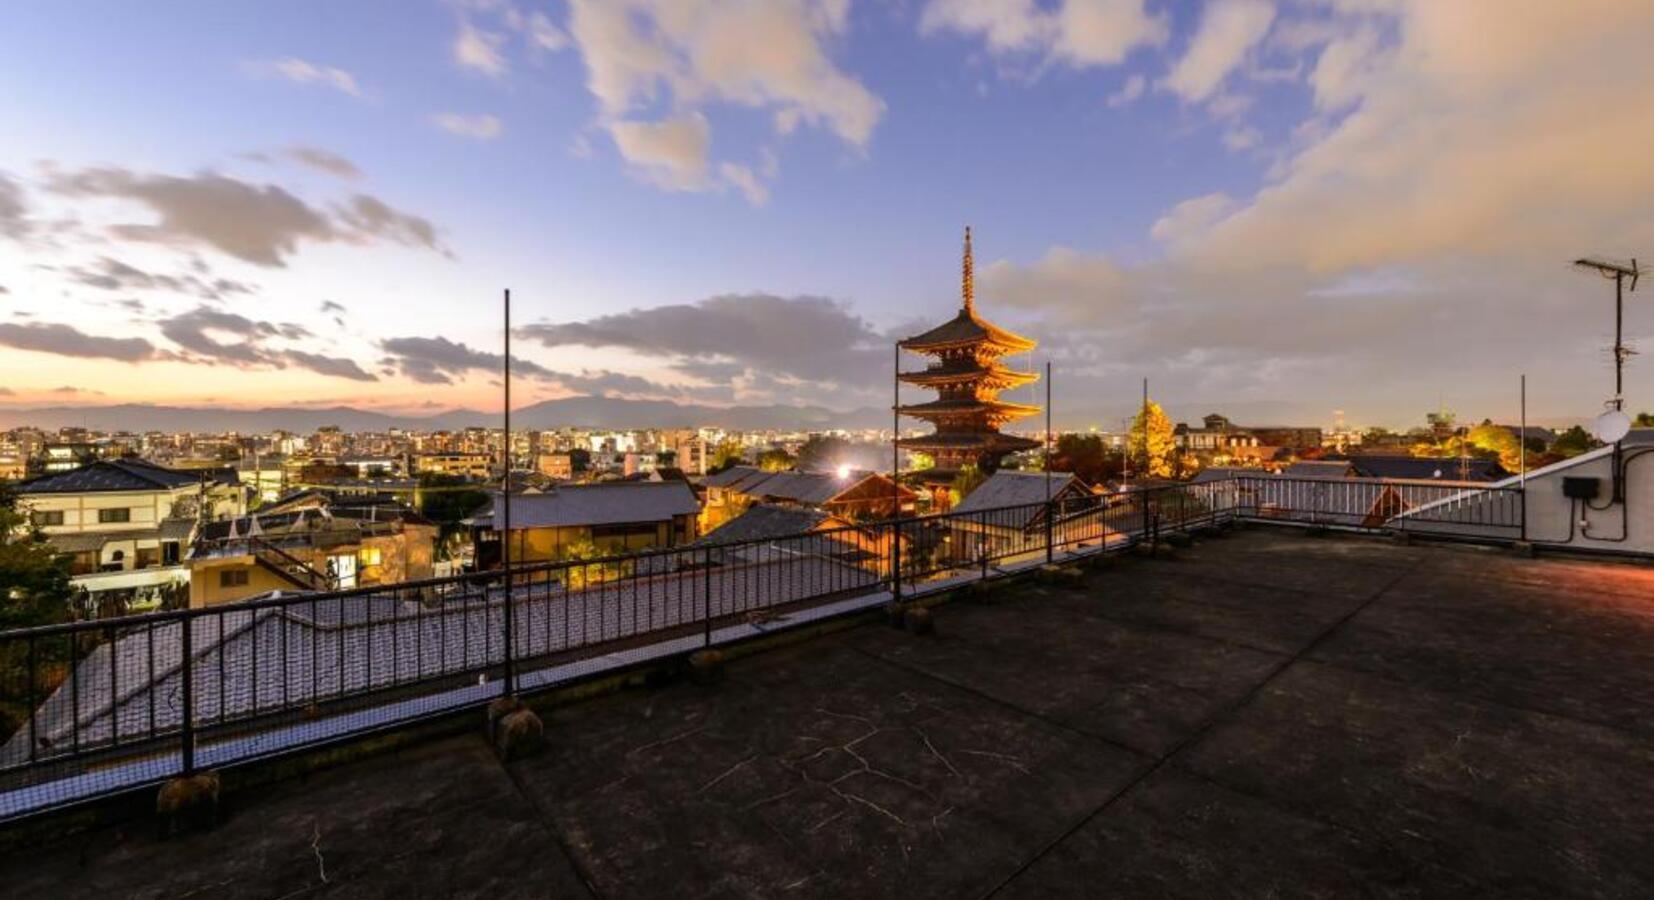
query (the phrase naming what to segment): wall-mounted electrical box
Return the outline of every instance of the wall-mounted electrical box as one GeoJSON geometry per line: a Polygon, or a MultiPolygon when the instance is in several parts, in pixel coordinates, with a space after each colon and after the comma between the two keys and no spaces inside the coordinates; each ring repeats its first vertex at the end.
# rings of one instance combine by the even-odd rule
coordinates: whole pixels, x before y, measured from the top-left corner
{"type": "Polygon", "coordinates": [[[1596,499],[1599,494],[1601,479],[1596,477],[1564,477],[1562,481],[1563,495],[1571,499],[1589,501],[1596,499]]]}

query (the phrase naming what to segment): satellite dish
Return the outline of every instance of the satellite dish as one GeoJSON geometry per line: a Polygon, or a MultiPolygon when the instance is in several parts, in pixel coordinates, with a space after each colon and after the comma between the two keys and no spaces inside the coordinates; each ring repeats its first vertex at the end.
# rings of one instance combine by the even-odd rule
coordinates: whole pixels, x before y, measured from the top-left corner
{"type": "Polygon", "coordinates": [[[1593,436],[1600,441],[1611,444],[1621,441],[1629,432],[1631,428],[1631,419],[1624,411],[1615,409],[1605,412],[1594,419],[1589,428],[1593,436]]]}

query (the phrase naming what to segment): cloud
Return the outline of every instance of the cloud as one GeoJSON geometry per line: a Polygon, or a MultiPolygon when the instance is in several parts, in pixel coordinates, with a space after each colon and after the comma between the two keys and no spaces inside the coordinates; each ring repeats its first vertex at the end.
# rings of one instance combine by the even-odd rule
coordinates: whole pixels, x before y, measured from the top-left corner
{"type": "Polygon", "coordinates": [[[378,377],[365,371],[355,362],[347,358],[327,356],[291,349],[279,352],[278,358],[299,367],[327,376],[360,381],[377,381],[378,377]]]}
{"type": "Polygon", "coordinates": [[[31,225],[27,217],[27,208],[21,188],[3,172],[0,172],[0,238],[22,239],[31,231],[31,225]]]}
{"type": "Polygon", "coordinates": [[[340,220],[361,235],[381,238],[405,245],[419,247],[443,253],[448,252],[438,239],[436,227],[428,219],[399,211],[370,195],[358,194],[352,197],[347,205],[339,209],[340,220]]]}
{"type": "Polygon", "coordinates": [[[763,206],[769,199],[769,189],[749,167],[729,162],[720,164],[720,174],[724,180],[737,188],[752,206],[763,206]]]}
{"type": "Polygon", "coordinates": [[[1146,78],[1140,74],[1134,74],[1127,79],[1118,90],[1110,94],[1105,101],[1110,108],[1116,108],[1128,105],[1140,98],[1145,92],[1147,84],[1146,78]]]}
{"type": "Polygon", "coordinates": [[[738,6],[711,0],[573,0],[569,28],[588,69],[587,86],[599,102],[600,122],[608,129],[624,159],[651,182],[670,190],[710,190],[725,182],[709,177],[710,129],[701,110],[715,103],[767,111],[778,134],[790,134],[803,125],[822,127],[858,151],[866,148],[886,107],[880,99],[831,60],[825,45],[847,28],[847,6],[839,0],[787,0],[738,6]]]}
{"type": "Polygon", "coordinates": [[[1201,235],[1235,208],[1236,204],[1232,198],[1221,191],[1185,200],[1181,202],[1154,223],[1150,231],[1150,236],[1161,242],[1176,245],[1185,244],[1201,235]]]}
{"type": "Polygon", "coordinates": [[[327,300],[323,300],[319,306],[319,310],[324,313],[337,313],[341,314],[347,311],[346,307],[342,304],[335,301],[327,300]]]}
{"type": "Polygon", "coordinates": [[[313,84],[328,87],[353,97],[363,98],[363,92],[355,76],[343,69],[315,63],[300,58],[288,57],[266,64],[254,64],[251,68],[257,71],[268,71],[288,81],[298,84],[313,84]]]}
{"type": "MultiPolygon", "coordinates": [[[[401,337],[382,340],[379,345],[387,355],[381,363],[404,376],[422,384],[447,384],[476,372],[497,375],[503,372],[503,355],[474,349],[465,344],[442,337],[401,337]]],[[[514,377],[553,378],[555,374],[535,363],[512,355],[512,370],[514,377]]]]}
{"type": "Polygon", "coordinates": [[[113,338],[89,335],[69,325],[57,323],[0,323],[0,344],[21,350],[82,358],[104,358],[127,362],[135,362],[153,357],[155,352],[152,344],[143,338],[113,338]]]}
{"type": "Polygon", "coordinates": [[[1163,45],[1170,33],[1170,19],[1163,14],[1150,15],[1143,0],[1063,0],[1052,9],[1031,0],[1009,0],[988,4],[973,0],[931,0],[920,16],[920,32],[927,35],[945,31],[980,37],[993,54],[1004,56],[1034,54],[1047,61],[1077,68],[1118,65],[1136,48],[1163,45]]]}
{"type": "Polygon", "coordinates": [[[507,64],[500,50],[501,36],[478,28],[467,19],[462,17],[453,47],[453,57],[456,64],[492,77],[499,77],[506,72],[507,64]]]}
{"type": "Polygon", "coordinates": [[[156,222],[112,225],[110,232],[123,239],[174,244],[204,244],[256,265],[279,267],[304,243],[350,242],[365,243],[378,239],[444,252],[431,221],[395,210],[373,196],[358,194],[332,212],[315,208],[277,185],[257,185],[208,171],[187,177],[138,173],[115,166],[51,174],[48,188],[59,194],[72,197],[127,199],[146,207],[157,216],[156,222]]]}
{"type": "Polygon", "coordinates": [[[1654,240],[1654,165],[1642,149],[1654,140],[1654,58],[1640,50],[1641,36],[1654,32],[1654,8],[1603,1],[1565,7],[1546,3],[1408,3],[1387,12],[1334,17],[1324,28],[1294,34],[1295,51],[1307,54],[1304,118],[1292,153],[1252,193],[1204,193],[1172,206],[1149,229],[1165,255],[1125,264],[1100,253],[1059,249],[1029,263],[993,262],[978,268],[983,304],[1037,316],[1033,331],[1056,357],[1065,394],[1130,395],[1121,384],[1149,374],[1156,395],[1258,402],[1284,397],[1324,397],[1328,409],[1292,406],[1311,422],[1327,420],[1332,405],[1386,424],[1411,423],[1441,396],[1460,409],[1512,409],[1516,374],[1525,371],[1573,415],[1587,415],[1609,383],[1602,348],[1612,337],[1612,315],[1581,314],[1602,287],[1568,269],[1568,261],[1586,252],[1629,257],[1654,240]],[[1359,63],[1329,62],[1325,79],[1313,75],[1329,52],[1359,63]]]}
{"type": "Polygon", "coordinates": [[[362,171],[350,160],[340,155],[324,149],[300,145],[287,148],[283,153],[287,158],[318,171],[348,180],[360,180],[363,176],[362,171]]]}
{"type": "Polygon", "coordinates": [[[169,275],[148,272],[106,256],[100,258],[93,269],[69,265],[63,272],[77,283],[109,291],[158,290],[176,293],[189,293],[205,299],[220,300],[229,295],[252,294],[257,289],[243,282],[225,278],[206,279],[193,274],[169,275]]]}
{"type": "Polygon", "coordinates": [[[1197,30],[1184,54],[1158,84],[1189,102],[1200,102],[1211,98],[1231,72],[1241,65],[1249,51],[1266,37],[1275,16],[1274,6],[1267,0],[1214,0],[1205,9],[1197,30]]]}
{"type": "Polygon", "coordinates": [[[441,113],[431,117],[432,123],[446,132],[462,137],[486,141],[495,139],[503,132],[503,125],[497,117],[485,114],[468,116],[456,113],[441,113]]]}
{"type": "Polygon", "coordinates": [[[653,359],[704,388],[718,387],[744,399],[773,399],[752,396],[755,385],[771,391],[784,384],[791,387],[779,392],[782,399],[824,399],[841,405],[847,400],[866,399],[888,376],[888,356],[891,339],[839,303],[822,297],[745,294],[716,296],[691,304],[677,304],[601,316],[583,321],[531,324],[518,330],[518,335],[551,348],[577,345],[595,348],[622,348],[653,359]]]}
{"type": "Polygon", "coordinates": [[[657,122],[638,122],[622,121],[611,123],[609,130],[622,157],[631,164],[633,172],[650,183],[673,191],[694,191],[706,189],[711,183],[708,172],[709,127],[705,117],[696,112],[657,122]]]}

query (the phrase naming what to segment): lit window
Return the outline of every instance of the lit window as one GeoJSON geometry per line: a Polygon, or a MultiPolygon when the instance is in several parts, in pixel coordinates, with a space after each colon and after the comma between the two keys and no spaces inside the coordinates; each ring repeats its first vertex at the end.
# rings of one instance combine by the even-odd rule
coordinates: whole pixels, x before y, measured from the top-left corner
{"type": "Polygon", "coordinates": [[[382,548],[374,547],[360,549],[359,556],[360,565],[365,567],[382,565],[382,548]]]}

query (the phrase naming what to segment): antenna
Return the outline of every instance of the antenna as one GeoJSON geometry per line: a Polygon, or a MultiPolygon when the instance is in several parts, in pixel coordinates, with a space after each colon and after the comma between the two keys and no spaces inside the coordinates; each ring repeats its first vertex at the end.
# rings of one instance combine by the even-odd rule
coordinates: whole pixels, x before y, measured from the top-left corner
{"type": "Polygon", "coordinates": [[[1623,300],[1626,289],[1626,280],[1630,279],[1629,289],[1634,292],[1641,271],[1635,258],[1626,263],[1601,258],[1585,257],[1573,261],[1575,266],[1586,269],[1594,270],[1604,277],[1614,281],[1616,290],[1615,321],[1615,340],[1612,350],[1615,363],[1615,392],[1610,404],[1614,410],[1623,410],[1623,369],[1625,361],[1636,352],[1625,345],[1623,339],[1623,300]]]}

